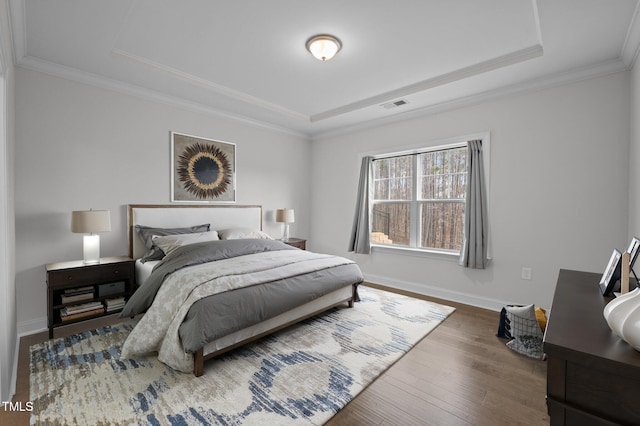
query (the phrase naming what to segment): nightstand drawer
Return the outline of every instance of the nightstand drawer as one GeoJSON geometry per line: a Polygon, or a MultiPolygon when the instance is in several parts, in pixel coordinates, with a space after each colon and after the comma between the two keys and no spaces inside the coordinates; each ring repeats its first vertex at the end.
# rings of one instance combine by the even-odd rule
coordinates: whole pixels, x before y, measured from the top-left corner
{"type": "Polygon", "coordinates": [[[53,271],[49,272],[48,277],[49,285],[53,287],[66,286],[71,286],[81,284],[92,283],[100,280],[100,274],[99,270],[90,268],[84,268],[81,269],[53,271]]]}
{"type": "Polygon", "coordinates": [[[123,280],[131,275],[131,264],[124,263],[108,265],[90,266],[82,268],[69,269],[49,272],[49,285],[55,287],[73,285],[78,283],[87,284],[91,284],[100,282],[115,281],[123,280]]]}
{"type": "Polygon", "coordinates": [[[116,264],[112,265],[107,265],[100,268],[100,272],[99,276],[101,281],[107,281],[111,280],[118,281],[125,278],[122,277],[128,277],[130,273],[131,264],[116,264]]]}

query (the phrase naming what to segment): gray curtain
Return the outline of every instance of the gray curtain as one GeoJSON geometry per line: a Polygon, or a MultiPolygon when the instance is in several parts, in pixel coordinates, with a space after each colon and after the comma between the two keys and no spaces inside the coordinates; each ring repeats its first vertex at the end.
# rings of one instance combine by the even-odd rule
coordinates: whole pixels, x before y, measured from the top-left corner
{"type": "Polygon", "coordinates": [[[464,238],[459,262],[461,266],[478,269],[484,269],[487,264],[488,230],[486,191],[485,187],[483,157],[481,140],[473,140],[468,142],[468,172],[465,215],[464,238]]]}
{"type": "Polygon", "coordinates": [[[365,156],[362,160],[355,215],[350,240],[348,251],[363,254],[369,254],[371,249],[370,243],[371,215],[370,206],[372,195],[373,168],[372,167],[373,157],[365,156]]]}

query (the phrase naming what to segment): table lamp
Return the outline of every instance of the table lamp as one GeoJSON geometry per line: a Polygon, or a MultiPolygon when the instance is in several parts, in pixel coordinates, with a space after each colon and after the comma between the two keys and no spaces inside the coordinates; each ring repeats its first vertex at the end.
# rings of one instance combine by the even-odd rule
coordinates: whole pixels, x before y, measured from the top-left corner
{"type": "Polygon", "coordinates": [[[87,210],[83,211],[72,211],[71,222],[71,232],[76,233],[81,233],[85,234],[83,238],[83,256],[84,264],[98,264],[100,261],[100,238],[98,233],[111,231],[110,218],[110,212],[107,210],[87,210]]]}
{"type": "Polygon", "coordinates": [[[283,223],[283,232],[281,240],[285,241],[289,239],[289,224],[295,222],[294,213],[294,209],[280,209],[276,210],[276,222],[283,223]]]}

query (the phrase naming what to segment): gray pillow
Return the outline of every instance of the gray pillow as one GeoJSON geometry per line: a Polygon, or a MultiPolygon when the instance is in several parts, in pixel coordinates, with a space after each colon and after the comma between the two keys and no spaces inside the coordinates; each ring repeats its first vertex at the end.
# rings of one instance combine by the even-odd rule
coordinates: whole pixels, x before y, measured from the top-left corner
{"type": "Polygon", "coordinates": [[[140,259],[142,263],[152,260],[160,260],[166,255],[163,251],[153,243],[152,238],[155,235],[161,236],[207,232],[210,230],[210,224],[204,224],[190,227],[178,228],[157,228],[140,225],[136,225],[135,228],[138,235],[144,243],[147,251],[140,259]]]}

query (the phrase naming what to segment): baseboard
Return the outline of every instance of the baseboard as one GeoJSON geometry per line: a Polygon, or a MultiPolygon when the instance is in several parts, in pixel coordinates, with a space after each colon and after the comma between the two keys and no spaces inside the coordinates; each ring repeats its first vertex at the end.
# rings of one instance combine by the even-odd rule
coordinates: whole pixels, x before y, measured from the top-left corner
{"type": "Polygon", "coordinates": [[[20,345],[20,341],[22,337],[48,330],[46,317],[43,317],[21,322],[17,324],[17,329],[15,346],[11,380],[9,392],[10,401],[15,396],[17,384],[18,364],[20,345]]]}
{"type": "Polygon", "coordinates": [[[423,295],[456,302],[478,307],[494,311],[499,311],[510,302],[501,300],[483,297],[477,295],[449,290],[422,283],[417,283],[393,279],[386,277],[370,274],[364,274],[365,281],[380,285],[411,292],[423,295]]]}
{"type": "Polygon", "coordinates": [[[42,317],[20,322],[17,325],[17,331],[18,341],[20,337],[29,335],[37,333],[48,330],[46,317],[42,317]]]}
{"type": "Polygon", "coordinates": [[[16,340],[14,354],[11,382],[9,392],[10,393],[9,397],[9,401],[13,401],[16,391],[17,384],[18,366],[18,361],[20,345],[20,337],[16,335],[16,340]]]}

